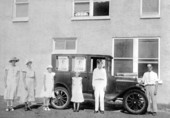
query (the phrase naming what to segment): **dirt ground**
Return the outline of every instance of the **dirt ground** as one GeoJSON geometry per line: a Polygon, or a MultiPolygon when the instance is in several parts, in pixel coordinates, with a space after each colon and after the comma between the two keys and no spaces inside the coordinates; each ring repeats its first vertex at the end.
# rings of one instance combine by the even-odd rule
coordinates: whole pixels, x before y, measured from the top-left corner
{"type": "Polygon", "coordinates": [[[36,104],[35,104],[31,107],[33,108],[32,111],[24,111],[24,106],[23,104],[15,103],[15,111],[10,112],[6,112],[5,109],[6,106],[4,101],[2,96],[1,98],[0,96],[0,118],[150,118],[154,117],[155,118],[169,118],[170,116],[170,109],[168,108],[164,108],[166,107],[162,105],[159,105],[159,111],[157,114],[157,116],[147,115],[146,114],[142,115],[137,115],[129,114],[125,112],[122,111],[122,104],[120,103],[105,103],[105,108],[106,110],[104,114],[99,114],[101,113],[94,114],[94,102],[92,101],[87,101],[82,104],[79,112],[73,112],[72,107],[72,105],[70,105],[67,109],[61,110],[59,110],[51,108],[51,111],[43,111],[42,108],[42,104],[40,99],[36,100],[36,104]]]}

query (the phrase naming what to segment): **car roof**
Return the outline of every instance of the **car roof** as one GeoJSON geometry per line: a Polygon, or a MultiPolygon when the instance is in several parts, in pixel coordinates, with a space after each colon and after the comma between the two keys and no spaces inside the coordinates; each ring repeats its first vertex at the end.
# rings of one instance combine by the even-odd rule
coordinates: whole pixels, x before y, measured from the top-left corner
{"type": "Polygon", "coordinates": [[[84,56],[97,57],[105,57],[114,58],[112,56],[108,55],[94,54],[51,54],[54,56],[84,56]]]}

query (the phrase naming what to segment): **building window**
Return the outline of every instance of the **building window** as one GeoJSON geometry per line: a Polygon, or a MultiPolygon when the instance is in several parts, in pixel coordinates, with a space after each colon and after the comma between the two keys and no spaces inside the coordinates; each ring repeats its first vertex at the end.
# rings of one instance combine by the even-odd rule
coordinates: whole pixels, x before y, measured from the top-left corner
{"type": "Polygon", "coordinates": [[[158,73],[158,67],[159,57],[158,57],[159,55],[158,50],[159,44],[158,39],[139,39],[138,42],[138,76],[141,77],[143,76],[144,70],[147,71],[146,65],[149,63],[151,63],[153,66],[155,72],[158,73]]]}
{"type": "Polygon", "coordinates": [[[113,40],[113,47],[114,45],[113,52],[113,74],[115,75],[119,75],[123,73],[126,74],[132,73],[137,75],[140,79],[143,76],[144,72],[148,71],[147,70],[147,66],[146,65],[150,63],[151,64],[153,65],[154,69],[155,72],[159,74],[159,38],[120,38],[116,38],[114,39],[113,40]]]}
{"type": "Polygon", "coordinates": [[[114,72],[115,74],[120,73],[126,72],[128,73],[132,73],[133,71],[133,65],[132,67],[133,63],[133,39],[115,39],[114,42],[114,72]]]}
{"type": "Polygon", "coordinates": [[[76,20],[76,18],[79,19],[108,19],[109,17],[109,8],[110,0],[74,0],[73,5],[73,16],[76,20]]]}
{"type": "Polygon", "coordinates": [[[76,38],[53,38],[53,53],[76,53],[77,49],[77,42],[76,38]]]}
{"type": "Polygon", "coordinates": [[[13,21],[28,21],[29,20],[28,15],[29,0],[14,0],[14,5],[13,9],[14,7],[13,12],[13,21]]]}
{"type": "Polygon", "coordinates": [[[160,16],[160,0],[141,0],[141,18],[159,18],[160,16]]]}

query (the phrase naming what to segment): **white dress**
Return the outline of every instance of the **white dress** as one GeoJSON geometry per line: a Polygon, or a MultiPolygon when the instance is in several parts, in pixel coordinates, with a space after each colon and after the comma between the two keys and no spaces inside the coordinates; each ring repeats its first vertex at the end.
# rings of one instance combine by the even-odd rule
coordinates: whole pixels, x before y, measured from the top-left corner
{"type": "Polygon", "coordinates": [[[71,101],[74,102],[78,102],[79,103],[84,102],[84,99],[82,89],[82,77],[72,77],[72,96],[71,101]]]}
{"type": "Polygon", "coordinates": [[[5,68],[5,72],[6,70],[8,72],[7,77],[7,87],[5,89],[4,95],[4,99],[8,100],[12,100],[16,98],[17,96],[17,91],[18,83],[17,82],[19,78],[19,74],[16,73],[20,72],[19,68],[16,66],[9,66],[5,68]]]}
{"type": "Polygon", "coordinates": [[[44,91],[44,83],[43,86],[41,96],[42,97],[47,97],[48,98],[53,97],[54,99],[54,89],[53,91],[54,87],[54,79],[55,73],[54,72],[48,73],[50,72],[47,72],[43,74],[46,76],[45,83],[46,87],[46,91],[44,91]]]}

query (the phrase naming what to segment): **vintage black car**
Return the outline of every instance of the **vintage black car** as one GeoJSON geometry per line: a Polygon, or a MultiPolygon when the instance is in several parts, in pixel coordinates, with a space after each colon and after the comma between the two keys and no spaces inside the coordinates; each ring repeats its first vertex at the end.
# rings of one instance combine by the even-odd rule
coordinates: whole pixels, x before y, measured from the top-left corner
{"type": "Polygon", "coordinates": [[[82,54],[53,54],[52,57],[52,62],[53,70],[56,74],[54,80],[55,78],[55,96],[56,98],[51,101],[53,107],[60,109],[64,109],[65,108],[69,105],[71,96],[71,87],[72,79],[70,79],[74,76],[74,72],[78,70],[81,71],[81,75],[80,75],[83,79],[83,93],[85,100],[90,99],[94,99],[92,85],[92,75],[93,71],[97,66],[97,59],[102,59],[103,63],[104,63],[103,68],[107,69],[106,70],[108,79],[107,84],[106,92],[105,96],[105,100],[112,100],[113,102],[117,100],[122,100],[123,102],[124,109],[128,111],[130,113],[136,114],[140,114],[145,113],[148,105],[148,101],[145,95],[144,88],[140,85],[138,84],[137,80],[137,76],[133,76],[129,74],[122,73],[118,73],[116,76],[112,76],[111,73],[112,60],[112,56],[106,55],[102,55],[82,54]]]}

